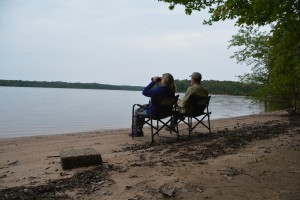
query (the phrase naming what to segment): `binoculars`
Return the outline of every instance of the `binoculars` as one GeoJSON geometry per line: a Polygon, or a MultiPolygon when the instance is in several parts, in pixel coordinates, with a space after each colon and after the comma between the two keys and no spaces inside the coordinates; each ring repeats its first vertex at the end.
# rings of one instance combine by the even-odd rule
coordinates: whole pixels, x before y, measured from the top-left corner
{"type": "MultiPolygon", "coordinates": [[[[160,82],[161,81],[161,77],[158,77],[156,80],[156,82],[160,82]]],[[[151,81],[154,81],[154,78],[151,78],[151,81]]]]}

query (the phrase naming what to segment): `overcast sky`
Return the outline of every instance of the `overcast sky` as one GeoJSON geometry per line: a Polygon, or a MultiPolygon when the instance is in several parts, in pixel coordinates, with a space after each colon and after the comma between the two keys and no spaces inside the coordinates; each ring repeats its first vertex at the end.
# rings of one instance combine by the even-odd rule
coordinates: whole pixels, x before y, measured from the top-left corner
{"type": "Polygon", "coordinates": [[[183,7],[176,7],[174,11],[169,10],[167,4],[153,0],[14,0],[0,0],[0,79],[14,80],[82,82],[87,83],[92,82],[117,85],[132,85],[143,86],[147,84],[152,76],[159,75],[166,72],[172,73],[175,79],[188,79],[190,74],[195,71],[201,72],[204,80],[227,80],[238,81],[237,76],[250,71],[249,67],[236,64],[235,60],[228,57],[233,54],[234,49],[227,49],[228,43],[232,35],[237,33],[238,28],[233,26],[233,22],[222,22],[209,26],[202,25],[202,21],[208,17],[205,13],[194,13],[190,16],[185,15],[183,7]]]}

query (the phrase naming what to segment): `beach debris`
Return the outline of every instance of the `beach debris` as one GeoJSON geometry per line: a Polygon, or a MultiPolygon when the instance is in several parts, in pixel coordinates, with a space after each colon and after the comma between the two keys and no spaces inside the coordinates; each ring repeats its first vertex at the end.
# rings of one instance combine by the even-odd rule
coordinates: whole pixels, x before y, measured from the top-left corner
{"type": "Polygon", "coordinates": [[[128,185],[126,186],[126,190],[128,190],[132,188],[132,186],[128,185]]]}
{"type": "Polygon", "coordinates": [[[104,196],[108,196],[112,195],[112,192],[110,191],[100,191],[99,194],[104,196]]]}
{"type": "Polygon", "coordinates": [[[296,151],[294,147],[295,146],[293,146],[289,143],[287,143],[290,148],[295,151],[296,151]]]}
{"type": "Polygon", "coordinates": [[[180,192],[185,193],[189,192],[189,190],[185,188],[182,188],[180,191],[180,192]]]}
{"type": "Polygon", "coordinates": [[[87,148],[83,149],[64,149],[60,152],[61,162],[63,170],[71,169],[75,168],[93,166],[98,165],[102,165],[102,160],[101,156],[95,149],[91,148],[87,148]]]}
{"type": "Polygon", "coordinates": [[[240,170],[236,169],[232,167],[229,168],[225,170],[219,170],[217,171],[222,171],[221,175],[234,176],[235,176],[240,174],[240,170]]]}
{"type": "Polygon", "coordinates": [[[75,199],[67,193],[67,191],[74,191],[77,198],[76,199],[83,199],[79,197],[82,195],[87,195],[95,192],[99,193],[103,192],[103,195],[112,195],[112,193],[106,188],[110,188],[115,182],[109,177],[109,173],[113,171],[117,173],[118,167],[109,168],[106,164],[85,169],[81,169],[75,172],[75,174],[69,177],[53,180],[49,180],[47,184],[42,185],[38,184],[34,186],[23,186],[13,187],[0,190],[0,199],[3,200],[20,199],[21,196],[23,200],[24,199],[61,199],[68,200],[75,199]]]}
{"type": "Polygon", "coordinates": [[[168,197],[171,197],[175,195],[175,189],[177,188],[173,187],[162,187],[160,191],[162,194],[168,197]]]}
{"type": "Polygon", "coordinates": [[[197,189],[196,187],[196,191],[200,193],[201,193],[205,190],[203,189],[198,187],[197,189]]]}
{"type": "Polygon", "coordinates": [[[50,156],[47,156],[47,158],[53,158],[60,157],[60,155],[54,155],[50,156]]]}
{"type": "Polygon", "coordinates": [[[230,176],[234,176],[242,174],[250,177],[254,179],[253,180],[259,183],[260,183],[260,179],[259,181],[256,177],[244,172],[242,171],[244,170],[236,169],[231,167],[225,170],[217,170],[220,171],[224,171],[220,174],[223,175],[230,176]]]}
{"type": "Polygon", "coordinates": [[[141,200],[143,198],[139,195],[137,195],[133,197],[126,200],[141,200]]]}
{"type": "Polygon", "coordinates": [[[60,172],[60,176],[67,176],[71,174],[69,174],[64,172],[60,172]]]}
{"type": "Polygon", "coordinates": [[[263,152],[266,153],[271,153],[270,149],[267,149],[263,152]]]}
{"type": "Polygon", "coordinates": [[[4,174],[2,175],[0,175],[0,179],[4,178],[8,175],[4,174]]]}
{"type": "MultiPolygon", "coordinates": [[[[18,160],[16,160],[14,161],[7,164],[8,165],[14,165],[18,163],[18,160]]],[[[8,161],[9,163],[9,160],[8,161]]]]}

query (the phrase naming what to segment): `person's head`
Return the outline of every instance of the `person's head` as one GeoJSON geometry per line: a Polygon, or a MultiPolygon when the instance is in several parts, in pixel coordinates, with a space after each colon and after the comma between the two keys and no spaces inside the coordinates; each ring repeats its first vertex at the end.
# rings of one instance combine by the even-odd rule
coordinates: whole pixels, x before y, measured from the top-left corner
{"type": "Polygon", "coordinates": [[[175,92],[176,88],[174,81],[174,80],[173,76],[169,73],[164,73],[161,78],[161,84],[166,86],[170,88],[175,92]]]}
{"type": "Polygon", "coordinates": [[[193,72],[191,76],[190,74],[192,84],[200,84],[202,79],[202,75],[198,72],[193,72]]]}

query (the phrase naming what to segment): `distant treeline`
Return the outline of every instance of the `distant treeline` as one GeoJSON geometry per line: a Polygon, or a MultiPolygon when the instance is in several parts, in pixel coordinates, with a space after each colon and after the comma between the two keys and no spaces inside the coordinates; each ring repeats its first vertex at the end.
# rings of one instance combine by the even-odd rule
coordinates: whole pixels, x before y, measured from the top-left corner
{"type": "MultiPolygon", "coordinates": [[[[261,87],[257,84],[250,84],[241,82],[227,81],[204,80],[203,80],[201,83],[211,94],[221,94],[234,95],[238,95],[247,96],[258,90],[261,87]]],[[[191,81],[189,80],[176,80],[175,83],[176,83],[177,91],[180,92],[184,92],[191,85],[191,81]]]]}
{"type": "MultiPolygon", "coordinates": [[[[72,83],[57,81],[52,82],[40,81],[33,81],[11,80],[0,80],[0,86],[26,87],[33,87],[56,88],[66,88],[89,89],[94,89],[117,90],[121,90],[142,91],[145,86],[136,86],[120,85],[122,86],[94,83],[72,83]]],[[[210,94],[219,94],[238,95],[242,95],[246,96],[249,95],[258,89],[259,89],[259,85],[242,83],[242,82],[227,81],[203,80],[202,85],[208,90],[210,94]]],[[[183,94],[191,84],[190,80],[175,80],[176,85],[177,89],[177,92],[182,92],[183,94]]]]}
{"type": "Polygon", "coordinates": [[[139,91],[143,89],[143,87],[138,86],[134,86],[120,85],[122,86],[104,84],[92,83],[72,83],[57,81],[50,82],[42,81],[32,81],[12,80],[0,80],[0,86],[4,86],[25,87],[33,87],[54,88],[66,88],[87,89],[96,89],[117,90],[130,90],[139,91]]]}

